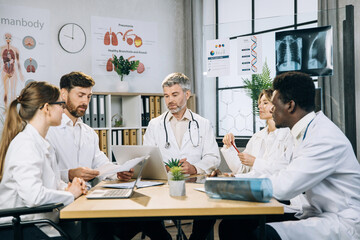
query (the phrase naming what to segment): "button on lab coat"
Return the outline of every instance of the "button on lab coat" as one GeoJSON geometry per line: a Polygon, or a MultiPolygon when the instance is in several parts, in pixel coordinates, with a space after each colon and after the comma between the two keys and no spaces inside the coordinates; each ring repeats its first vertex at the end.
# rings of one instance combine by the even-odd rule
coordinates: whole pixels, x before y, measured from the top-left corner
{"type": "Polygon", "coordinates": [[[287,200],[296,196],[304,192],[309,205],[303,207],[303,213],[300,215],[295,215],[302,220],[274,223],[268,223],[276,229],[282,239],[336,239],[341,240],[360,239],[360,166],[354,154],[351,144],[338,127],[333,123],[320,111],[308,127],[305,139],[297,146],[293,153],[293,156],[287,168],[282,170],[277,174],[270,177],[273,184],[273,194],[275,198],[282,200],[287,200]]]}
{"type": "Polygon", "coordinates": [[[153,146],[158,146],[161,152],[164,162],[168,162],[171,158],[175,158],[179,159],[186,158],[188,162],[206,173],[210,173],[211,171],[219,166],[220,162],[219,152],[210,121],[193,112],[194,119],[198,121],[200,137],[199,140],[199,146],[195,147],[193,146],[198,144],[197,130],[198,131],[195,123],[191,124],[192,141],[191,141],[188,128],[183,137],[181,146],[179,149],[176,139],[169,121],[166,121],[166,126],[168,134],[168,140],[170,144],[170,148],[165,148],[166,140],[166,135],[164,127],[164,119],[166,112],[156,118],[151,120],[144,136],[144,145],[153,146]]]}
{"type": "MultiPolygon", "coordinates": [[[[74,201],[74,196],[69,192],[63,191],[67,185],[61,180],[55,158],[55,154],[49,143],[43,138],[31,124],[27,124],[24,130],[13,139],[8,149],[5,160],[4,171],[3,177],[0,183],[0,209],[20,207],[31,207],[46,204],[62,202],[66,205],[74,201]]],[[[28,215],[21,218],[24,219],[49,218],[56,221],[57,217],[56,213],[28,215]]],[[[10,218],[1,218],[0,221],[5,222],[10,221],[10,218]]]]}

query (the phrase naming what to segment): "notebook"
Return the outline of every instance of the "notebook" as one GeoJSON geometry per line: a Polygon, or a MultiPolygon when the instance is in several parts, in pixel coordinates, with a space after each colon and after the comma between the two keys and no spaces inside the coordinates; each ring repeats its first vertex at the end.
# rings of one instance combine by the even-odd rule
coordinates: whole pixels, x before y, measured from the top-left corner
{"type": "Polygon", "coordinates": [[[137,165],[140,165],[139,172],[139,173],[134,183],[131,188],[123,189],[97,189],[93,191],[86,196],[87,199],[113,199],[130,198],[132,195],[136,186],[137,186],[137,182],[141,180],[141,175],[147,160],[147,158],[143,157],[144,159],[137,165]]]}
{"type": "MultiPolygon", "coordinates": [[[[127,161],[141,156],[145,156],[149,155],[150,156],[145,165],[142,174],[141,174],[143,179],[162,180],[167,180],[167,172],[163,160],[162,156],[158,147],[153,146],[131,145],[119,145],[115,146],[112,146],[112,150],[114,154],[116,160],[119,165],[123,164],[127,161]]],[[[139,168],[135,168],[134,176],[137,176],[139,168]]]]}

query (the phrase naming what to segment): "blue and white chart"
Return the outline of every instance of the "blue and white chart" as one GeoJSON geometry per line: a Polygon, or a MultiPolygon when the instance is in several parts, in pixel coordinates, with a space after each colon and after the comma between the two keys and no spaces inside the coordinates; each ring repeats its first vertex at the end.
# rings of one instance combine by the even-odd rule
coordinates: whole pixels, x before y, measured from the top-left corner
{"type": "Polygon", "coordinates": [[[262,51],[261,36],[257,36],[253,35],[252,36],[242,37],[237,38],[238,44],[238,75],[245,75],[258,74],[262,73],[262,51]]]}
{"type": "Polygon", "coordinates": [[[207,54],[206,52],[207,59],[207,77],[217,77],[230,75],[230,43],[229,39],[218,39],[214,40],[208,40],[206,43],[207,54]]]}

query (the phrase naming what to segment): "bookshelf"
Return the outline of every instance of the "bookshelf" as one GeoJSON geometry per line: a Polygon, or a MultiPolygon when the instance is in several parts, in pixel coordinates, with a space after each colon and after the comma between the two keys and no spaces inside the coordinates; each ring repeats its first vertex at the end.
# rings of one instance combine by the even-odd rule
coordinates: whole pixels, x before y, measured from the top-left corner
{"type": "MultiPolygon", "coordinates": [[[[92,99],[89,104],[88,110],[83,118],[84,122],[93,128],[99,134],[99,139],[100,149],[104,151],[111,160],[112,158],[112,145],[124,145],[124,135],[126,132],[136,138],[129,138],[129,145],[141,145],[143,135],[147,127],[142,116],[144,103],[146,105],[146,99],[149,99],[149,114],[150,114],[150,100],[152,96],[154,100],[154,108],[156,99],[158,99],[158,103],[157,108],[155,108],[153,117],[156,117],[167,110],[163,95],[159,93],[129,93],[107,92],[94,92],[92,99]],[[122,116],[122,126],[115,126],[114,118],[118,117],[122,116]],[[97,112],[96,120],[93,121],[94,116],[93,112],[97,112]],[[101,124],[100,122],[101,114],[105,115],[101,124]],[[104,132],[106,133],[106,137],[104,137],[104,132]],[[161,110],[157,110],[158,107],[161,110]]],[[[196,112],[196,96],[191,94],[186,106],[194,112],[196,112]]],[[[149,115],[149,117],[148,121],[151,120],[149,115]]]]}

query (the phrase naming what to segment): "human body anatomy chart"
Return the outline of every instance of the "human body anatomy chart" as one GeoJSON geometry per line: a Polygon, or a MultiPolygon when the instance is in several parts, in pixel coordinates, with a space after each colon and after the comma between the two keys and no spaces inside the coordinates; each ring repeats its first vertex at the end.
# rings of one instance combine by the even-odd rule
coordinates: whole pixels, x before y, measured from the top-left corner
{"type": "Polygon", "coordinates": [[[43,81],[48,79],[49,75],[48,65],[49,61],[49,11],[40,9],[0,4],[0,53],[1,57],[0,64],[1,79],[0,84],[0,106],[2,113],[10,102],[14,100],[26,83],[33,80],[43,81]]]}
{"type": "Polygon", "coordinates": [[[112,62],[113,55],[122,56],[130,61],[134,61],[138,60],[140,62],[137,70],[132,72],[127,78],[139,78],[145,76],[154,69],[156,54],[157,31],[156,26],[154,23],[120,19],[113,18],[95,17],[95,16],[91,18],[92,40],[92,69],[94,75],[116,76],[117,74],[114,69],[112,62]]]}

